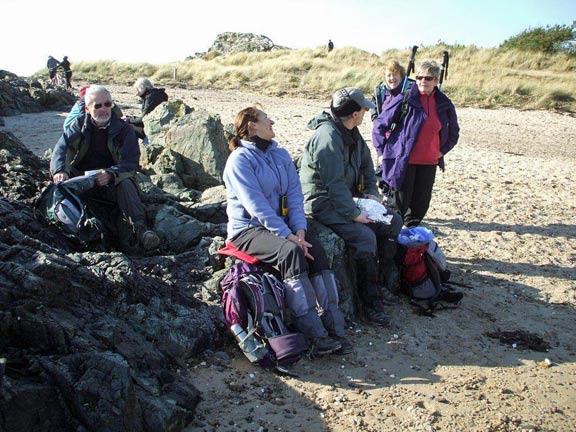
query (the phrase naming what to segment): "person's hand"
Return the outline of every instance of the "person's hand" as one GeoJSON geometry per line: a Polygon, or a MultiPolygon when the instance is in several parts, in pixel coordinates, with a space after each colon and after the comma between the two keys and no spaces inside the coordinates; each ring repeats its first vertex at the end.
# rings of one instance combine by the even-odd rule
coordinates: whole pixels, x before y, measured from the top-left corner
{"type": "Polygon", "coordinates": [[[55,173],[53,176],[53,183],[59,183],[68,180],[69,177],[67,173],[63,171],[62,171],[55,173]]]}
{"type": "Polygon", "coordinates": [[[286,238],[291,241],[292,241],[298,245],[303,251],[306,258],[314,261],[314,257],[310,254],[308,250],[312,245],[312,244],[306,241],[305,238],[305,231],[303,230],[299,230],[296,235],[292,234],[291,234],[286,238]]]}
{"type": "Polygon", "coordinates": [[[95,181],[98,186],[104,186],[109,184],[113,182],[114,178],[113,174],[112,174],[108,172],[105,171],[98,173],[95,178],[95,181]]]}
{"type": "Polygon", "coordinates": [[[376,201],[380,203],[382,202],[382,198],[380,196],[368,194],[366,194],[365,193],[364,198],[369,199],[376,201]]]}
{"type": "Polygon", "coordinates": [[[442,158],[444,155],[442,152],[439,152],[439,158],[442,158]]]}
{"type": "Polygon", "coordinates": [[[378,156],[377,160],[379,165],[381,165],[383,160],[383,155],[379,155],[381,156],[378,156]]]}
{"type": "Polygon", "coordinates": [[[374,222],[364,213],[360,213],[357,217],[353,219],[354,222],[368,224],[374,222]]]}

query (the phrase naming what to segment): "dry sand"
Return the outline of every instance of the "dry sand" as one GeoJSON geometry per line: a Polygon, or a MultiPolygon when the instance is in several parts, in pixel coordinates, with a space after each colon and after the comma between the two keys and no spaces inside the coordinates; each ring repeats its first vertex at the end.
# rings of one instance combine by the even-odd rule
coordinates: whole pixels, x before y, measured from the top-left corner
{"type": "MultiPolygon", "coordinates": [[[[576,184],[576,118],[549,112],[461,108],[458,112],[461,128],[460,142],[446,158],[447,172],[438,175],[427,222],[447,256],[454,280],[466,284],[464,301],[458,308],[438,312],[434,318],[417,315],[406,302],[390,310],[395,326],[384,330],[360,323],[351,323],[348,334],[356,349],[352,355],[301,360],[293,369],[298,378],[279,376],[250,364],[234,345],[225,348],[226,353],[208,353],[180,372],[192,375],[204,398],[197,410],[197,418],[187,431],[576,431],[576,184]],[[516,337],[498,339],[487,335],[496,332],[516,332],[516,337]],[[544,343],[550,344],[546,352],[524,349],[526,345],[536,348],[544,343]]],[[[311,132],[306,129],[306,121],[327,105],[327,101],[267,97],[255,94],[201,90],[166,89],[171,97],[220,115],[223,123],[231,123],[237,111],[258,101],[274,120],[278,141],[295,156],[301,151],[311,132]]],[[[5,129],[13,132],[31,149],[40,155],[57,140],[65,113],[47,112],[5,118],[5,129]]],[[[110,86],[114,97],[127,114],[137,114],[139,106],[129,87],[110,86]]],[[[369,141],[371,124],[367,118],[361,130],[369,141]]]]}

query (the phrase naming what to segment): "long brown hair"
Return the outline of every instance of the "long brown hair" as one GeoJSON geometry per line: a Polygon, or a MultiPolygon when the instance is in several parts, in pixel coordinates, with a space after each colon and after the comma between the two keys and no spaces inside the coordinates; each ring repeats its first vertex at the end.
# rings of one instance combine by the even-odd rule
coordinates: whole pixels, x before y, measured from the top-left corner
{"type": "Polygon", "coordinates": [[[240,139],[247,139],[250,135],[248,123],[252,121],[252,122],[256,122],[260,119],[258,117],[261,111],[257,106],[251,106],[253,107],[248,107],[242,110],[236,115],[234,125],[235,136],[229,140],[229,149],[232,151],[241,146],[240,143],[240,139]]]}

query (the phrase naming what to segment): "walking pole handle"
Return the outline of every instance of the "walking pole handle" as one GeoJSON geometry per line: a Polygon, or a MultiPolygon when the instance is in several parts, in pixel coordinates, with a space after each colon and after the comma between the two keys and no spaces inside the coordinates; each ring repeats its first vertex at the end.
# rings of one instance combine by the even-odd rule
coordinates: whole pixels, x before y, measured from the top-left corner
{"type": "Polygon", "coordinates": [[[406,89],[408,84],[408,78],[410,74],[411,73],[415,71],[415,56],[418,49],[418,46],[414,45],[412,48],[410,57],[408,65],[402,86],[402,91],[403,93],[406,89]]]}
{"type": "Polygon", "coordinates": [[[445,78],[446,79],[447,79],[448,73],[449,59],[449,55],[448,51],[443,51],[443,57],[440,76],[439,83],[438,87],[441,89],[442,84],[445,78]]]}

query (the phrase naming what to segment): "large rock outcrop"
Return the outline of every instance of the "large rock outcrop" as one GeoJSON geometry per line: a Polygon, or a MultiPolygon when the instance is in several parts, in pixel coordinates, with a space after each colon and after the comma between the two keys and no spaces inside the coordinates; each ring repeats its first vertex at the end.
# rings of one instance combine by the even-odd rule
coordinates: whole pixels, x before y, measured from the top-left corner
{"type": "MultiPolygon", "coordinates": [[[[131,256],[113,251],[101,252],[83,250],[76,244],[60,235],[54,227],[41,225],[34,216],[33,204],[42,187],[47,184],[48,161],[39,159],[29,151],[11,134],[0,132],[0,342],[0,351],[7,360],[3,386],[0,390],[0,430],[21,431],[68,431],[87,430],[138,431],[180,430],[191,421],[200,396],[189,377],[179,371],[190,359],[198,357],[205,349],[219,347],[226,332],[222,325],[217,291],[217,283],[211,282],[213,274],[209,252],[212,240],[208,237],[193,238],[181,254],[168,249],[177,239],[170,239],[159,252],[163,255],[131,256]]],[[[152,196],[158,202],[147,205],[152,212],[159,208],[168,213],[173,204],[189,222],[195,220],[178,203],[151,186],[152,196]]],[[[209,222],[196,220],[197,225],[209,222]]]]}
{"type": "MultiPolygon", "coordinates": [[[[217,55],[226,55],[239,52],[263,52],[281,49],[289,49],[289,48],[277,45],[269,38],[267,36],[250,33],[224,32],[218,35],[213,44],[208,50],[208,54],[217,55]]],[[[204,53],[197,53],[201,57],[204,53]]]]}
{"type": "Polygon", "coordinates": [[[73,105],[76,99],[74,95],[62,88],[54,87],[36,80],[28,80],[20,77],[10,72],[0,70],[0,116],[7,116],[16,115],[24,113],[31,113],[40,112],[49,109],[66,109],[73,105]]]}
{"type": "Polygon", "coordinates": [[[236,52],[264,52],[272,50],[275,46],[271,39],[263,35],[257,35],[250,33],[244,33],[226,32],[218,35],[209,51],[214,51],[224,55],[236,52]]]}
{"type": "Polygon", "coordinates": [[[145,118],[145,128],[150,144],[143,149],[141,163],[144,169],[157,176],[162,176],[157,180],[170,184],[177,189],[203,189],[222,184],[222,173],[229,153],[224,135],[224,130],[219,117],[202,110],[193,110],[181,101],[177,100],[169,103],[165,103],[159,106],[145,118]]]}
{"type": "MultiPolygon", "coordinates": [[[[230,261],[216,254],[226,236],[226,195],[220,177],[228,152],[220,119],[205,112],[193,112],[182,103],[160,107],[145,120],[151,143],[143,149],[144,172],[137,177],[149,221],[162,238],[161,247],[146,255],[123,253],[117,250],[85,249],[61,235],[55,227],[42,225],[34,215],[34,202],[48,182],[48,161],[37,157],[12,135],[0,131],[0,305],[0,353],[7,361],[0,391],[0,429],[13,432],[100,431],[178,431],[191,422],[201,397],[186,366],[206,350],[216,350],[224,343],[231,343],[232,337],[224,325],[218,283],[230,261]]],[[[321,240],[339,280],[342,309],[349,318],[354,318],[355,275],[349,272],[351,258],[341,239],[321,225],[311,221],[309,227],[321,240]]]]}

